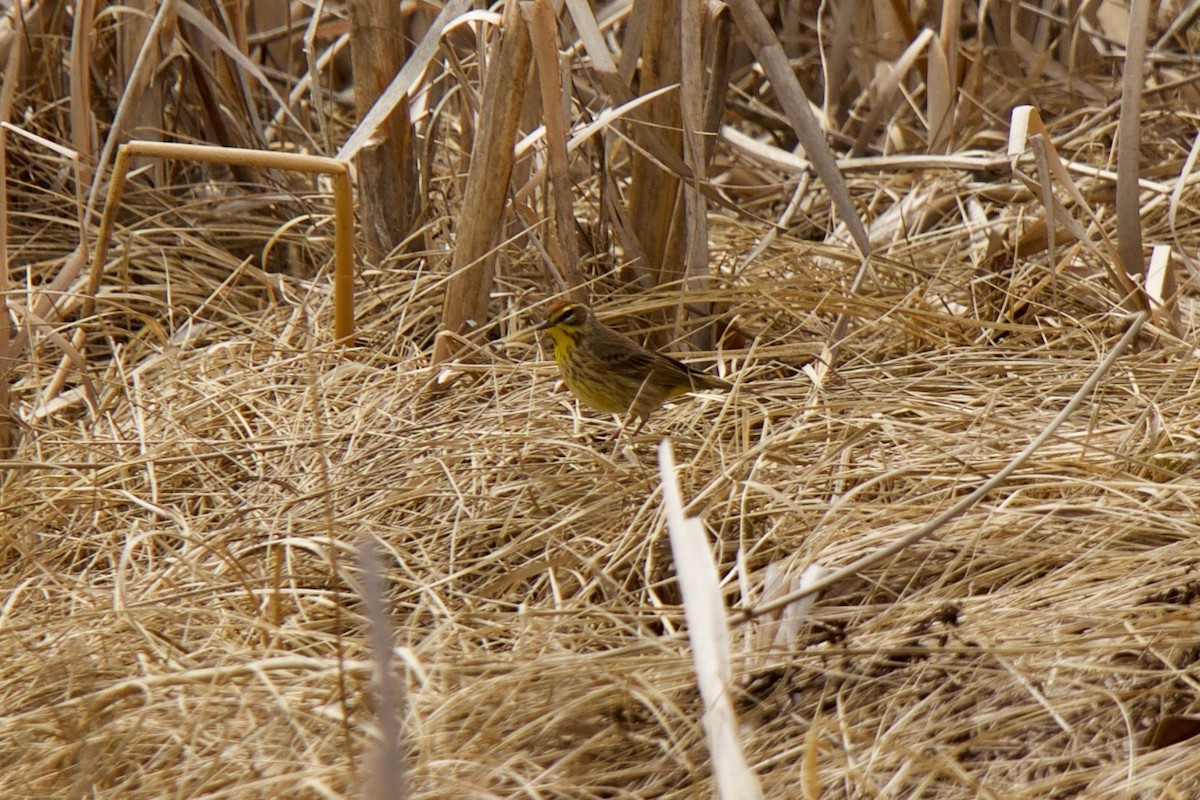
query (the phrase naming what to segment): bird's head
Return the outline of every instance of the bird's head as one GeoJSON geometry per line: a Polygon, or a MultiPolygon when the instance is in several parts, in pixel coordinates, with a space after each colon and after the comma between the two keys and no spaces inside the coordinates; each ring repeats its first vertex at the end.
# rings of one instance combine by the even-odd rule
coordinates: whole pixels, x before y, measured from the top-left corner
{"type": "Polygon", "coordinates": [[[546,319],[537,329],[547,331],[557,342],[563,342],[567,340],[576,341],[591,320],[591,311],[583,304],[564,301],[557,301],[549,306],[546,319]]]}

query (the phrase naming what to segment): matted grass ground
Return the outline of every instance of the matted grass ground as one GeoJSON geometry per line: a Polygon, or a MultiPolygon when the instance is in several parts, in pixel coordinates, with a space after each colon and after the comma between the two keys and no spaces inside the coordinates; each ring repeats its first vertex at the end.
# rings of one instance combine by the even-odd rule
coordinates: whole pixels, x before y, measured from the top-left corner
{"type": "MultiPolygon", "coordinates": [[[[686,356],[736,382],[731,395],[707,394],[665,408],[635,440],[571,401],[532,331],[550,295],[534,249],[511,228],[491,300],[498,333],[451,364],[430,365],[456,219],[466,124],[478,54],[462,33],[425,84],[455,95],[420,124],[434,198],[425,213],[431,251],[359,266],[357,344],[334,348],[327,274],[331,248],[326,198],[310,184],[235,189],[214,173],[170,172],[196,185],[129,189],[93,315],[81,320],[82,283],[65,287],[48,322],[27,313],[79,242],[77,197],[63,156],[20,143],[8,154],[10,313],[29,340],[10,376],[20,439],[0,478],[0,798],[344,798],[358,795],[368,775],[398,776],[373,762],[372,745],[399,714],[411,798],[693,798],[714,796],[698,693],[664,520],[655,448],[662,434],[673,438],[684,495],[710,535],[733,625],[733,699],[748,760],[769,798],[1191,798],[1200,796],[1195,740],[1152,748],[1149,733],[1166,717],[1197,714],[1200,679],[1200,402],[1193,266],[1200,239],[1194,168],[1196,34],[1163,3],[1154,18],[1142,114],[1139,202],[1145,244],[1170,244],[1179,318],[1150,321],[1071,416],[1008,479],[932,535],[823,593],[795,635],[771,647],[772,619],[740,614],[777,595],[768,577],[818,564],[833,570],[900,540],[997,474],[1052,423],[1130,326],[1106,251],[1063,236],[1047,254],[1045,194],[1014,174],[1005,151],[1012,107],[1034,103],[1084,202],[1052,189],[1093,245],[1116,232],[1115,181],[1122,24],[1056,18],[1048,7],[1011,6],[1009,34],[991,18],[945,42],[965,59],[948,156],[927,145],[926,55],[901,56],[910,38],[871,20],[805,21],[788,45],[808,89],[818,73],[844,77],[844,98],[826,92],[826,134],[840,155],[864,146],[839,166],[878,250],[864,275],[823,185],[788,166],[790,133],[758,68],[739,62],[710,177],[729,205],[709,210],[713,287],[688,299],[718,301],[738,333],[721,352],[686,356]],[[379,554],[401,710],[376,699],[361,550],[379,554]],[[87,333],[83,355],[64,346],[77,329],[87,333]],[[66,385],[50,391],[64,351],[66,385]]],[[[599,313],[622,327],[641,311],[677,307],[677,289],[635,294],[619,284],[615,247],[585,257],[599,313]]],[[[56,142],[69,139],[61,76],[22,84],[20,125],[56,142]]],[[[612,104],[590,78],[583,47],[569,42],[581,128],[612,104]]],[[[599,234],[598,170],[588,154],[575,178],[580,226],[599,234]]],[[[42,65],[66,65],[70,25],[33,40],[42,65]]],[[[325,95],[309,111],[331,142],[348,110],[325,95]]],[[[626,189],[627,150],[607,166],[626,189]]],[[[1037,177],[1036,155],[1026,149],[1016,167],[1037,177]]]]}
{"type": "MultiPolygon", "coordinates": [[[[811,252],[777,247],[754,271],[790,276],[727,294],[765,355],[725,354],[741,388],[730,397],[706,396],[666,409],[635,442],[608,443],[616,423],[578,412],[533,342],[533,311],[512,316],[509,334],[464,365],[448,393],[430,392],[435,373],[399,325],[423,312],[395,301],[415,287],[403,274],[381,275],[360,311],[366,344],[343,352],[331,347],[324,299],[277,305],[219,326],[140,365],[119,358],[97,388],[103,414],[46,424],[27,440],[4,485],[3,740],[0,791],[5,797],[318,797],[350,794],[375,727],[356,549],[369,540],[382,554],[406,707],[413,797],[698,797],[711,791],[700,713],[663,524],[653,445],[659,432],[674,437],[686,496],[713,536],[731,607],[760,597],[765,566],[841,565],[908,532],[997,471],[1039,432],[1095,367],[1121,331],[1110,315],[1010,324],[986,343],[954,317],[903,297],[855,328],[834,374],[818,389],[802,370],[837,292],[812,293],[811,252]]],[[[1188,797],[1200,783],[1200,765],[1187,744],[1150,752],[1141,743],[1157,718],[1194,709],[1197,655],[1197,356],[1188,345],[1146,339],[1106,376],[1099,390],[1009,482],[930,539],[821,598],[796,641],[765,653],[755,623],[734,628],[737,709],[748,754],[770,797],[865,797],[1188,797]]]]}

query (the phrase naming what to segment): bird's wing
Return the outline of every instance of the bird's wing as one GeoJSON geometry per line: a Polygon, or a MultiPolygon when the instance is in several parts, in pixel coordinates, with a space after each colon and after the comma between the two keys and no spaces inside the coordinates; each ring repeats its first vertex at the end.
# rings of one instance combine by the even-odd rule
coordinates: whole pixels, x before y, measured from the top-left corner
{"type": "Polygon", "coordinates": [[[693,390],[700,389],[728,389],[732,387],[728,382],[697,369],[669,356],[661,354],[656,354],[657,358],[652,374],[656,377],[652,378],[665,386],[673,386],[682,380],[690,381],[693,390]]]}
{"type": "Polygon", "coordinates": [[[610,365],[614,373],[624,375],[645,375],[647,384],[661,389],[665,392],[677,391],[681,382],[690,382],[692,389],[730,389],[732,384],[691,367],[681,361],[661,353],[644,348],[635,349],[627,347],[628,342],[622,342],[620,346],[604,347],[602,356],[610,365]]]}

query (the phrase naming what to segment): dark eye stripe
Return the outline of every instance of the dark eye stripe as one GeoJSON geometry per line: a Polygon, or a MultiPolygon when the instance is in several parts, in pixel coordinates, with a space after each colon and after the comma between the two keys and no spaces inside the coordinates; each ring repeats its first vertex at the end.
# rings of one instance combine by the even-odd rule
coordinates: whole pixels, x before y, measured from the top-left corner
{"type": "Polygon", "coordinates": [[[569,306],[560,310],[554,317],[552,324],[577,324],[582,321],[581,316],[581,309],[577,306],[569,306]]]}

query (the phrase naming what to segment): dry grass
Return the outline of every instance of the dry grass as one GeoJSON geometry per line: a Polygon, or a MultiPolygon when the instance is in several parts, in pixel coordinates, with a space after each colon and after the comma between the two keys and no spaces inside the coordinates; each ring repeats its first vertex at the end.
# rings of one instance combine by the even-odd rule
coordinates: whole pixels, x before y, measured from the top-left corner
{"type": "MultiPolygon", "coordinates": [[[[760,604],[767,567],[841,566],[901,538],[1002,469],[1063,407],[1119,339],[1127,321],[1098,251],[1074,242],[1017,253],[1020,237],[1046,216],[1041,197],[1002,168],[1007,110],[1017,97],[1035,102],[1098,223],[1068,202],[1081,225],[1112,232],[1114,172],[1108,156],[1118,112],[1079,93],[1079,80],[1117,96],[1111,65],[1031,88],[989,73],[991,92],[960,98],[949,153],[992,159],[979,167],[933,161],[843,164],[843,175],[878,250],[855,292],[860,260],[831,230],[828,197],[815,182],[798,203],[786,236],[771,232],[797,181],[724,142],[709,173],[744,213],[709,213],[716,288],[695,298],[728,307],[747,344],[718,354],[740,387],[728,396],[703,396],[661,411],[636,442],[609,443],[615,424],[574,406],[531,332],[548,292],[534,248],[519,240],[504,248],[492,300],[496,335],[435,372],[430,358],[443,300],[445,252],[404,253],[359,271],[359,345],[334,348],[328,276],[265,272],[229,241],[271,238],[296,260],[327,266],[333,249],[326,203],[290,186],[274,207],[238,206],[236,216],[166,189],[129,191],[114,266],[87,321],[60,314],[61,336],[16,315],[32,336],[11,384],[21,437],[0,481],[0,797],[194,798],[348,797],[359,791],[380,726],[359,550],[371,542],[383,567],[412,798],[693,798],[713,795],[699,702],[663,519],[654,445],[662,432],[673,436],[684,496],[710,531],[731,610],[760,604]],[[49,409],[39,404],[62,355],[60,342],[85,329],[89,389],[77,375],[49,409]],[[826,374],[816,359],[844,316],[851,323],[826,374]]],[[[769,797],[1192,798],[1200,789],[1194,742],[1153,751],[1144,740],[1163,715],[1197,713],[1200,646],[1197,324],[1185,261],[1200,245],[1195,183],[1180,188],[1199,106],[1189,85],[1143,97],[1143,236],[1175,245],[1181,286],[1177,334],[1165,317],[1149,324],[1081,409],[1004,484],[931,537],[822,595],[797,639],[771,651],[761,646],[761,618],[734,627],[734,696],[748,758],[769,797]]],[[[11,280],[28,292],[55,275],[78,239],[70,193],[56,188],[59,160],[33,150],[9,156],[11,280]]],[[[593,286],[601,314],[674,307],[676,292],[628,295],[608,272],[593,286]]],[[[763,103],[743,70],[734,110],[750,131],[763,103]]],[[[922,106],[901,103],[887,124],[896,143],[913,134],[922,106]]],[[[463,177],[440,161],[434,175],[448,187],[463,177]]],[[[1189,59],[1187,32],[1162,52],[1189,59]]],[[[1150,58],[1148,74],[1169,83],[1168,67],[1150,58]]],[[[452,225],[430,212],[431,238],[452,225]]],[[[585,222],[596,207],[589,193],[577,213],[585,222]]]]}

